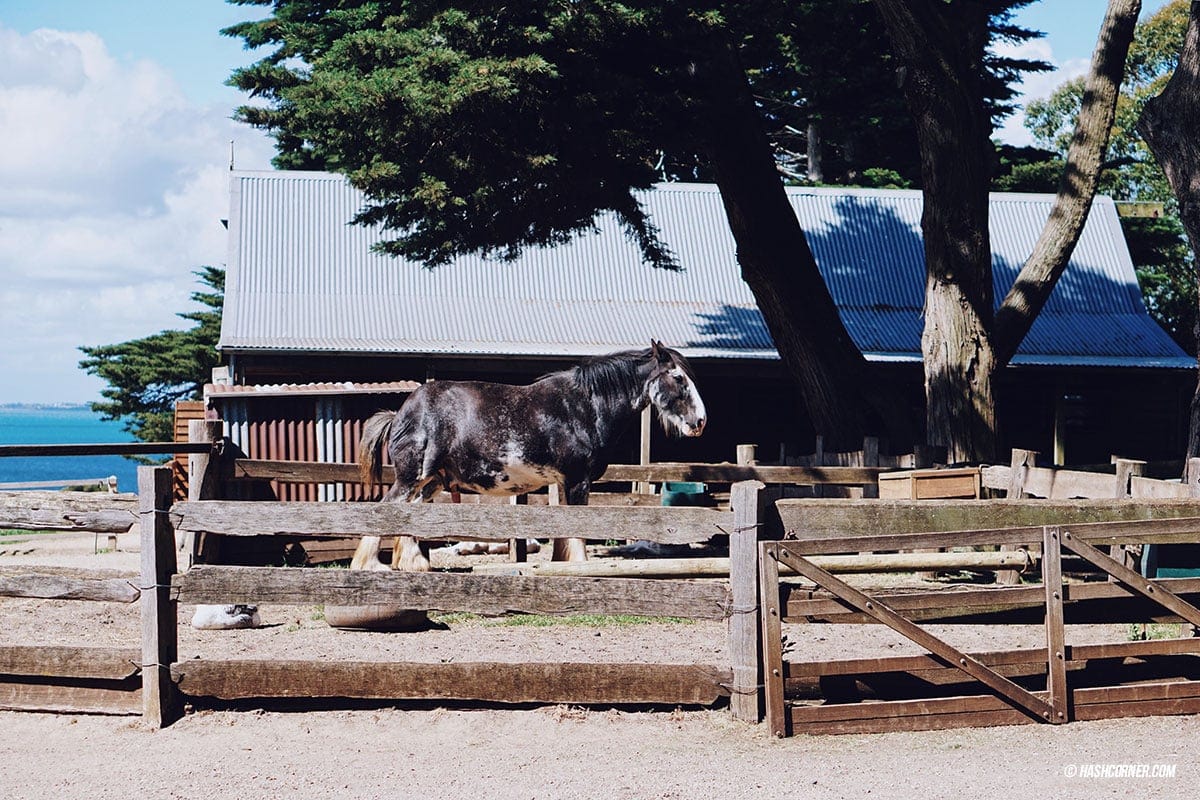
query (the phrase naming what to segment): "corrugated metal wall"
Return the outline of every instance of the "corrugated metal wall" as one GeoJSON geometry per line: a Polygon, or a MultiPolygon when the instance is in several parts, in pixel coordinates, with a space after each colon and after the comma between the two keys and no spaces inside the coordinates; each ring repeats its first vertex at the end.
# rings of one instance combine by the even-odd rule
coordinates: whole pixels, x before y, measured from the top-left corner
{"type": "MultiPolygon", "coordinates": [[[[212,400],[225,425],[225,434],[246,458],[253,459],[357,464],[359,442],[365,420],[380,409],[398,409],[408,395],[282,396],[256,397],[249,393],[225,395],[212,400]]],[[[377,487],[370,497],[360,483],[297,484],[271,481],[270,487],[276,498],[286,501],[319,501],[376,499],[382,491],[377,487]]]]}

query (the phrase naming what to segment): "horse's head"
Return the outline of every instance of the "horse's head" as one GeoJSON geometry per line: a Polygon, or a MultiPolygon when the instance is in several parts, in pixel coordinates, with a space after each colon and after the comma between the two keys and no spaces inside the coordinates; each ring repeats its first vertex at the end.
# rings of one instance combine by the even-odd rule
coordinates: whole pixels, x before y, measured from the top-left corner
{"type": "Polygon", "coordinates": [[[656,341],[652,341],[650,351],[652,366],[646,385],[647,396],[658,411],[663,425],[667,432],[692,437],[701,435],[706,425],[706,409],[695,384],[691,369],[681,354],[656,341]]]}

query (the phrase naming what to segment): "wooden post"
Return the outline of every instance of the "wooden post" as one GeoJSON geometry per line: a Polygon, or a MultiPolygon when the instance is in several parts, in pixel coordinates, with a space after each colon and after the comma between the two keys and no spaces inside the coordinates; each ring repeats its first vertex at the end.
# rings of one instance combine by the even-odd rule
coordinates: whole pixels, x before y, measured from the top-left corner
{"type": "Polygon", "coordinates": [[[1184,478],[1188,488],[1188,497],[1200,497],[1200,458],[1190,458],[1185,465],[1185,474],[1184,478]]]}
{"type": "MultiPolygon", "coordinates": [[[[188,425],[188,442],[210,443],[209,453],[194,453],[188,455],[188,501],[220,499],[220,460],[218,448],[223,438],[223,425],[222,421],[200,420],[189,420],[188,425]]],[[[189,568],[194,564],[214,560],[217,541],[213,536],[186,534],[183,541],[177,542],[177,546],[184,555],[185,567],[189,568]]]]}
{"type": "MultiPolygon", "coordinates": [[[[869,467],[880,467],[880,446],[879,439],[875,437],[865,437],[863,443],[863,453],[862,466],[869,467]]],[[[873,484],[863,486],[863,498],[870,499],[874,499],[879,497],[878,480],[873,484]]]]}
{"type": "Polygon", "coordinates": [[[762,663],[765,704],[765,719],[771,735],[783,739],[788,733],[784,689],[782,655],[782,613],[779,580],[779,565],[776,553],[777,543],[762,543],[759,548],[761,608],[762,663]]]}
{"type": "Polygon", "coordinates": [[[171,599],[170,584],[176,569],[174,542],[169,514],[172,498],[172,472],[170,467],[139,467],[138,473],[139,515],[141,526],[141,569],[140,573],[142,640],[142,682],[143,716],[146,723],[155,728],[165,727],[181,715],[181,704],[170,674],[170,667],[177,659],[177,603],[171,599]]]}
{"type": "Polygon", "coordinates": [[[1068,722],[1069,706],[1066,673],[1064,616],[1063,607],[1063,586],[1061,568],[1061,535],[1059,526],[1048,526],[1043,528],[1042,568],[1046,608],[1045,620],[1048,666],[1047,690],[1053,711],[1049,721],[1056,724],[1068,722]]]}
{"type": "MultiPolygon", "coordinates": [[[[813,466],[826,466],[825,461],[825,454],[823,436],[819,434],[815,436],[815,450],[813,456],[813,466]]],[[[815,485],[810,488],[813,497],[825,497],[825,487],[820,485],[815,485]]]]}
{"type": "Polygon", "coordinates": [[[766,485],[757,481],[742,481],[731,486],[731,503],[734,515],[734,526],[729,536],[730,566],[730,581],[732,606],[728,629],[732,665],[731,710],[736,719],[757,724],[760,717],[760,670],[759,647],[758,530],[760,522],[760,492],[766,485]]]}
{"type": "MultiPolygon", "coordinates": [[[[514,538],[509,538],[509,562],[516,563],[524,563],[528,561],[527,537],[519,536],[514,538]]],[[[509,502],[513,505],[528,505],[528,494],[512,495],[509,502]]],[[[552,491],[557,492],[557,484],[552,484],[552,491]]]]}
{"type": "Polygon", "coordinates": [[[741,466],[750,466],[757,465],[757,445],[753,444],[739,444],[736,448],[736,463],[741,466]]]}
{"type": "MultiPolygon", "coordinates": [[[[639,464],[644,466],[651,463],[651,437],[653,420],[651,408],[648,406],[642,411],[640,424],[639,464]]],[[[649,482],[637,482],[634,487],[634,493],[639,494],[654,494],[653,484],[649,482]]]]}
{"type": "MultiPolygon", "coordinates": [[[[1139,476],[1143,474],[1146,461],[1118,458],[1113,458],[1116,476],[1115,497],[1119,499],[1131,498],[1131,480],[1133,476],[1139,476]]],[[[1141,545],[1122,544],[1117,546],[1120,552],[1112,554],[1124,564],[1133,569],[1137,569],[1140,563],[1141,551],[1141,545]]]]}
{"type": "Polygon", "coordinates": [[[1066,399],[1064,390],[1060,387],[1055,390],[1053,433],[1053,465],[1065,465],[1067,456],[1066,451],[1066,399]]]}
{"type": "MultiPolygon", "coordinates": [[[[1010,465],[1010,479],[1006,494],[1007,499],[1018,500],[1023,497],[1029,470],[1036,466],[1038,452],[1024,449],[1012,449],[1010,465]]],[[[1002,570],[996,572],[996,583],[1003,585],[1015,585],[1021,582],[1020,573],[1015,570],[1002,570]]],[[[1001,545],[1001,551],[1015,549],[1009,545],[1001,545]]]]}

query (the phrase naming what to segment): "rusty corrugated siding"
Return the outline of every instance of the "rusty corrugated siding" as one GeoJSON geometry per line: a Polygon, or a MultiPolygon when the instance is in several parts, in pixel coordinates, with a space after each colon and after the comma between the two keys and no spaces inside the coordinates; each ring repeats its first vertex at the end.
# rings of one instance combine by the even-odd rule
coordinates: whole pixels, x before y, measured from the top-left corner
{"type": "MultiPolygon", "coordinates": [[[[206,396],[225,424],[225,434],[246,458],[254,459],[356,464],[364,420],[382,408],[398,409],[410,391],[420,385],[412,382],[394,382],[383,384],[318,384],[283,387],[206,387],[206,396]],[[333,386],[340,386],[342,394],[330,393],[333,386]]],[[[270,489],[279,500],[292,501],[361,500],[377,497],[380,492],[378,486],[370,496],[360,483],[303,484],[273,482],[270,489]]]]}

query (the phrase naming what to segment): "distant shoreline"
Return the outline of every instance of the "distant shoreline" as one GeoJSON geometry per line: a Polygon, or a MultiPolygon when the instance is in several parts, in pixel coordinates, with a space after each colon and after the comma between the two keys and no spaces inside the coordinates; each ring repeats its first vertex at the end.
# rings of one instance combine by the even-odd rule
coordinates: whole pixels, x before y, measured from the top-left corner
{"type": "Polygon", "coordinates": [[[45,409],[87,409],[91,407],[91,402],[67,402],[45,403],[30,403],[10,402],[8,403],[0,403],[0,409],[20,409],[24,408],[40,410],[45,409]]]}

